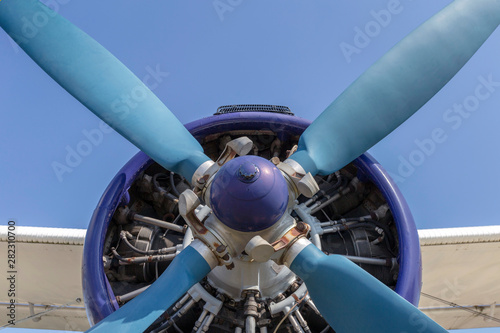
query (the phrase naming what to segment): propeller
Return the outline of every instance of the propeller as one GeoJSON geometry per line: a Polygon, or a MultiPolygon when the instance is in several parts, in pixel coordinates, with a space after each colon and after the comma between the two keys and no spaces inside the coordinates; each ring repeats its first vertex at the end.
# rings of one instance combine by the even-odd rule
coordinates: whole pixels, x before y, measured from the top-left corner
{"type": "Polygon", "coordinates": [[[419,109],[441,89],[466,63],[500,23],[500,0],[456,0],[419,27],[397,44],[348,87],[307,129],[301,136],[297,152],[290,157],[301,165],[306,173],[327,175],[335,172],[362,154],[394,130],[419,109]]]}
{"type": "Polygon", "coordinates": [[[166,169],[182,175],[190,181],[194,173],[200,165],[209,160],[198,143],[165,105],[152,93],[148,87],[107,50],[81,30],[37,0],[1,0],[0,5],[0,25],[40,67],[65,89],[91,111],[166,169]]]}
{"type": "Polygon", "coordinates": [[[339,255],[327,255],[308,241],[302,239],[300,243],[305,246],[291,262],[290,269],[302,279],[307,286],[311,298],[327,322],[334,328],[337,333],[358,332],[384,333],[388,332],[411,333],[424,332],[435,333],[448,332],[432,320],[410,303],[351,261],[339,255]]]}
{"type": "MultiPolygon", "coordinates": [[[[371,67],[337,98],[301,136],[298,151],[290,157],[311,174],[330,174],[350,162],[391,132],[421,107],[453,77],[497,27],[500,22],[500,0],[456,0],[404,39],[371,67]]],[[[0,0],[0,25],[26,52],[43,69],[66,90],[99,117],[168,170],[178,173],[190,180],[199,167],[209,160],[198,143],[159,99],[119,61],[94,40],[60,16],[36,0],[0,0]],[[37,27],[29,25],[28,18],[37,18],[37,27]]],[[[338,332],[443,332],[444,330],[414,307],[360,268],[340,256],[327,256],[312,245],[302,247],[291,262],[290,268],[306,282],[312,298],[330,325],[338,332]]],[[[196,241],[180,253],[151,287],[90,330],[95,332],[132,331],[143,331],[191,287],[205,276],[218,263],[210,251],[199,251],[200,241],[196,241]]],[[[248,178],[247,171],[242,169],[242,175],[248,178]]],[[[304,243],[296,241],[292,247],[304,243]]]]}
{"type": "MultiPolygon", "coordinates": [[[[91,111],[166,169],[180,174],[190,181],[197,168],[210,159],[204,154],[201,146],[172,113],[150,90],[147,86],[101,45],[68,21],[37,0],[1,0],[0,5],[0,25],[46,73],[91,111]],[[30,17],[35,20],[36,26],[29,22],[30,17]]],[[[215,258],[211,261],[212,265],[191,245],[179,254],[155,283],[139,296],[89,330],[97,332],[142,332],[192,286],[206,276],[216,264],[215,258]]]]}
{"type": "Polygon", "coordinates": [[[165,310],[169,308],[195,284],[205,277],[212,269],[217,264],[215,258],[205,246],[200,241],[196,240],[193,243],[180,252],[170,264],[165,272],[159,277],[155,283],[135,298],[110,315],[86,332],[101,332],[105,333],[114,332],[142,332],[148,328],[165,310]],[[203,248],[208,251],[208,258],[203,248]]]}

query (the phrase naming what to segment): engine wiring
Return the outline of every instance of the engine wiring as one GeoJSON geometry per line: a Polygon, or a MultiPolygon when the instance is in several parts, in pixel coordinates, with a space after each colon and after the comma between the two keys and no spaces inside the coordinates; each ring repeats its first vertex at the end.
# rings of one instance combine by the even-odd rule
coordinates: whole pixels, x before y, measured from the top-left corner
{"type": "MultiPolygon", "coordinates": [[[[178,211],[178,200],[180,193],[189,186],[184,178],[153,164],[140,175],[128,191],[129,201],[115,212],[105,243],[104,252],[105,271],[120,306],[138,295],[156,280],[192,237],[178,211]]],[[[356,263],[390,287],[396,284],[398,267],[395,258],[398,252],[398,245],[392,216],[379,190],[371,183],[358,179],[356,167],[352,164],[328,176],[315,176],[321,190],[311,198],[299,197],[296,207],[302,207],[309,218],[308,222],[317,232],[320,245],[325,253],[342,255],[356,263]]],[[[326,332],[330,329],[309,297],[307,291],[291,305],[287,306],[289,299],[302,285],[301,279],[296,278],[271,288],[272,293],[256,294],[254,298],[256,312],[248,312],[248,299],[223,288],[210,275],[196,286],[197,290],[192,296],[189,292],[154,322],[146,331],[158,333],[193,331],[199,333],[208,331],[216,333],[243,332],[248,324],[264,333],[270,328],[275,333],[295,332],[300,333],[315,333],[326,332]],[[271,306],[283,309],[271,314],[271,306]],[[291,323],[283,325],[287,319],[291,323]]],[[[260,143],[259,137],[251,137],[255,143],[253,152],[266,158],[283,159],[296,141],[283,142],[271,137],[260,143]]],[[[204,150],[217,156],[223,146],[219,141],[230,140],[231,136],[220,136],[211,143],[205,142],[204,150]]],[[[293,209],[292,216],[298,221],[302,220],[293,209]]],[[[283,268],[276,266],[271,269],[281,272],[283,268]]]]}
{"type": "Polygon", "coordinates": [[[306,292],[306,294],[293,305],[290,309],[283,317],[278,324],[273,332],[273,333],[277,333],[278,330],[283,323],[294,310],[297,307],[301,304],[304,299],[308,296],[308,292],[306,292]]]}

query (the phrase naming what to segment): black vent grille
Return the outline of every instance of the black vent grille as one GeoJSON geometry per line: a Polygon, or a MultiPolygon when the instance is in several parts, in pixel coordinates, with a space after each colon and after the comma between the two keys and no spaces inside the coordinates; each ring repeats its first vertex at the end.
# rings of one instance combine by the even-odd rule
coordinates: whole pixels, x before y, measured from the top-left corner
{"type": "Polygon", "coordinates": [[[285,114],[290,115],[294,115],[289,108],[285,106],[273,105],[249,104],[241,104],[239,105],[230,105],[220,106],[217,111],[214,115],[226,114],[240,112],[269,112],[285,114]]]}

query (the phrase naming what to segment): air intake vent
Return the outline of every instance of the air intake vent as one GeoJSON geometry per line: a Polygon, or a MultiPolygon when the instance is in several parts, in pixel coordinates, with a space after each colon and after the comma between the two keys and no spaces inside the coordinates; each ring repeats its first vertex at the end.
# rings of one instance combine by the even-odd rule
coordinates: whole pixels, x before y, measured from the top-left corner
{"type": "Polygon", "coordinates": [[[240,112],[269,112],[285,114],[290,115],[294,115],[289,108],[285,106],[273,105],[248,104],[242,104],[240,105],[227,105],[219,107],[214,115],[218,115],[225,114],[240,112]]]}

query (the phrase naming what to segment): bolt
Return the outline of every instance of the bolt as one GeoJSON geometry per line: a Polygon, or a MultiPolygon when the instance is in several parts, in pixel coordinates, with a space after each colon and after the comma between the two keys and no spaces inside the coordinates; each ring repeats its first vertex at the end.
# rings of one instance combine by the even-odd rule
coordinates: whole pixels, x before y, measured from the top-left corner
{"type": "Polygon", "coordinates": [[[217,252],[219,253],[223,253],[225,251],[226,247],[226,246],[223,245],[219,245],[216,249],[217,252]]]}
{"type": "Polygon", "coordinates": [[[304,222],[298,222],[296,226],[296,229],[300,232],[304,232],[307,228],[304,222]]]}

